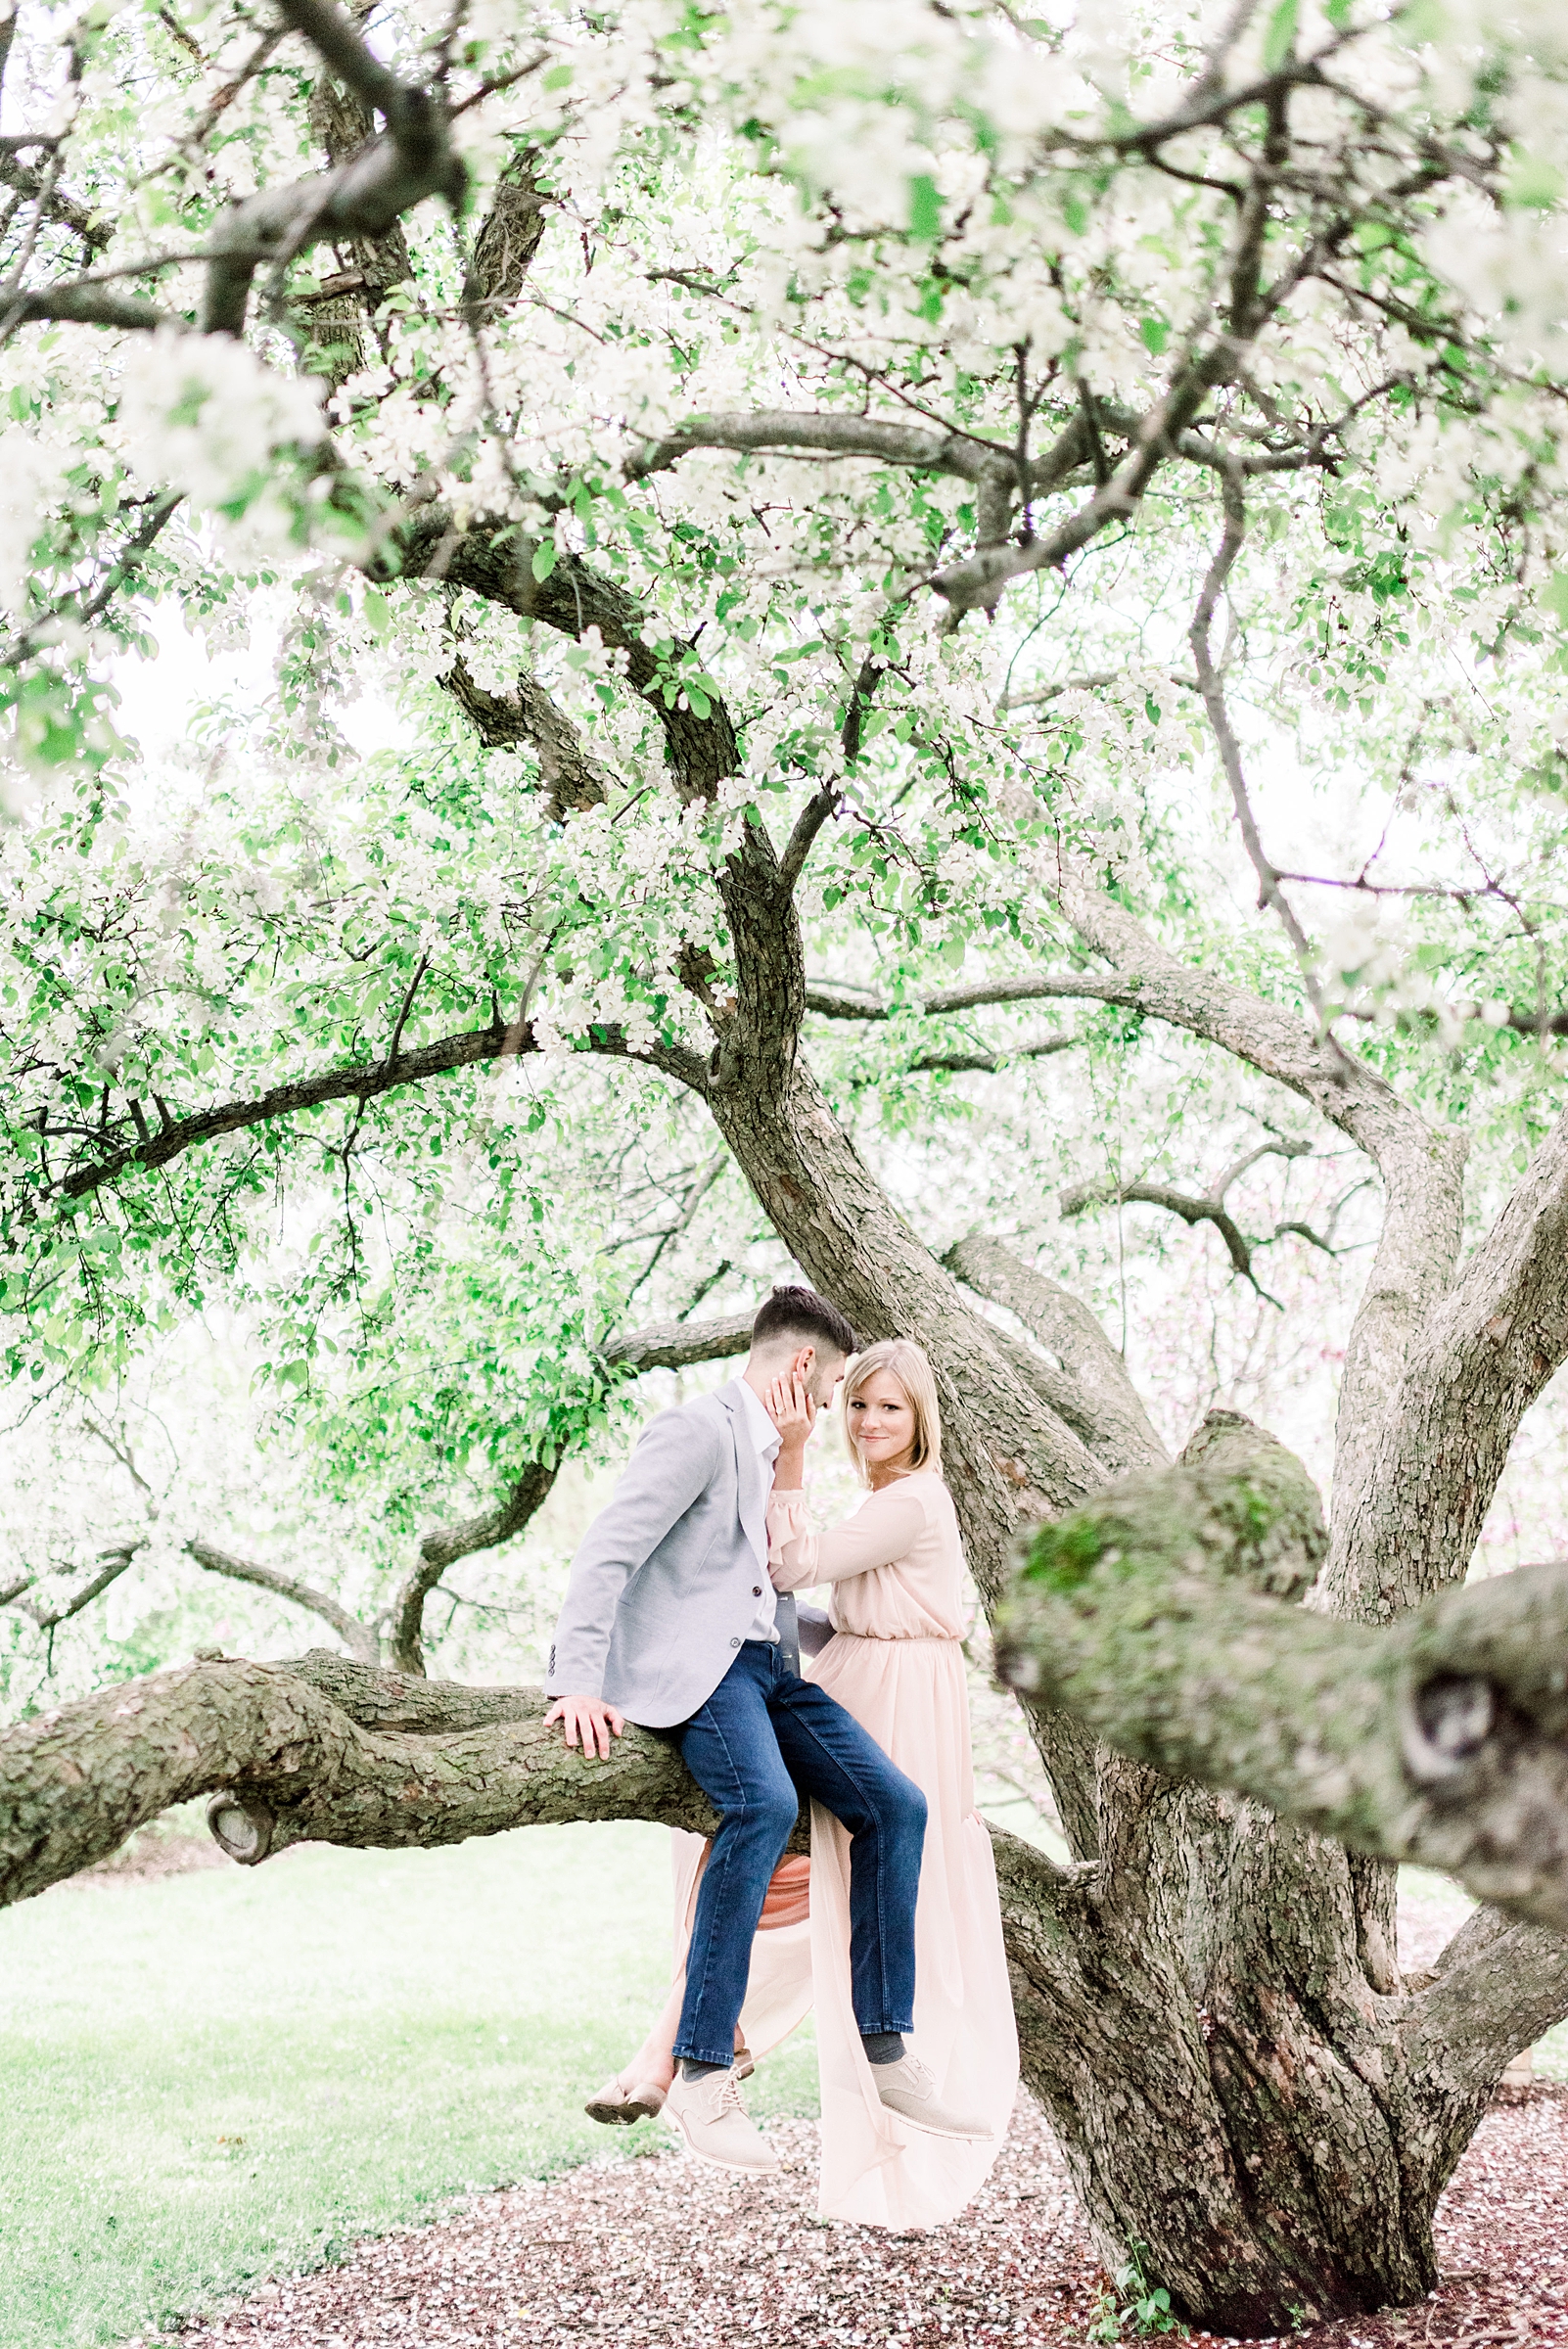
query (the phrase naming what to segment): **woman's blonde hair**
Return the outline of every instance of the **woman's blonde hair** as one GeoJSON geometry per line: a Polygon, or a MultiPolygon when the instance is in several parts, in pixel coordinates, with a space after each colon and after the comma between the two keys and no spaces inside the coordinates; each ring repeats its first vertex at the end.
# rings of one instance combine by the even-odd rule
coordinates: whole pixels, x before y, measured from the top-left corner
{"type": "Polygon", "coordinates": [[[887,1371],[902,1389],[915,1418],[909,1469],[942,1473],[941,1422],[937,1388],[931,1365],[923,1349],[912,1340],[898,1338],[871,1345],[854,1359],[845,1380],[842,1392],[846,1444],[862,1483],[867,1480],[866,1464],[851,1428],[849,1413],[851,1403],[878,1372],[887,1371]]]}

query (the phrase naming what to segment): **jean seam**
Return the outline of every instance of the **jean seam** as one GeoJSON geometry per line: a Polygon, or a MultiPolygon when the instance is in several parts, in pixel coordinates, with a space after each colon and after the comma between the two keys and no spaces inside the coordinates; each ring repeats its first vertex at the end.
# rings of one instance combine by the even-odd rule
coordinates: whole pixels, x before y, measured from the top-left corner
{"type": "MultiPolygon", "coordinates": [[[[721,1725],[715,1716],[710,1726],[722,1750],[725,1764],[736,1786],[741,1790],[738,1817],[743,1822],[748,1815],[749,1807],[745,1798],[743,1782],[721,1725]]],[[[714,1936],[710,1931],[704,1955],[702,1979],[694,2004],[694,2013],[701,2013],[707,2000],[712,1968],[714,1936]]],[[[713,1877],[712,1854],[704,1887],[705,1893],[713,1877]]],[[[730,1865],[730,1854],[726,1851],[722,1864],[726,1878],[730,1865]]],[[[695,2055],[691,2060],[714,2060],[695,2055]]],[[[688,1972],[688,1991],[690,1987],[690,1977],[688,1972]]]]}
{"type": "MultiPolygon", "coordinates": [[[[887,1935],[883,1889],[883,1869],[880,1828],[878,1837],[879,1855],[874,1876],[873,1893],[876,1916],[876,1953],[879,2013],[885,2017],[890,2011],[887,1973],[887,1935]]],[[[865,1784],[851,1766],[835,1755],[829,1755],[820,1736],[809,1721],[797,1717],[795,1726],[841,1771],[864,1801],[866,1796],[865,1784]]],[[[912,2029],[912,2023],[899,2024],[884,2022],[865,2028],[902,2031],[912,2029]]]]}
{"type": "MultiPolygon", "coordinates": [[[[709,1727],[721,1748],[724,1760],[735,1786],[741,1790],[738,1812],[726,1813],[724,1824],[734,1816],[743,1822],[752,1815],[753,1807],[747,1802],[744,1791],[744,1780],[735,1761],[729,1741],[717,1717],[712,1716],[709,1727]]],[[[708,1996],[712,1973],[714,1936],[710,1935],[704,1956],[703,1972],[694,2006],[694,2013],[701,2013],[708,1996]]],[[[733,2048],[727,2056],[710,2056],[694,2054],[684,2059],[721,2063],[733,2060],[733,2048]]],[[[730,1853],[725,1853],[722,1865],[726,1878],[731,1865],[730,1853]]],[[[713,1862],[710,1858],[708,1880],[713,1880],[713,1862]]],[[[690,1988],[690,1975],[688,1970],[688,1992],[690,1988]]]]}

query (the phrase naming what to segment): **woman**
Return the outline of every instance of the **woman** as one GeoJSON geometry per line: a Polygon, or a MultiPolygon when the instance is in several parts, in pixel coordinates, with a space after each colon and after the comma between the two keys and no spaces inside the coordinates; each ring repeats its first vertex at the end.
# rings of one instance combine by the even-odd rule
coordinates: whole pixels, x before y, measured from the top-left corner
{"type": "Polygon", "coordinates": [[[821,2214],[898,2229],[942,2225],[965,2206],[988,2175],[1006,2132],[1018,2081],[1017,2046],[990,1837],[974,1807],[968,1704],[962,1645],[962,1552],[953,1502],[942,1476],[936,1385],[925,1353],[907,1339],[872,1346],[856,1359],[843,1390],[848,1446],[869,1497],[845,1524],[818,1538],[807,1529],[802,1493],[804,1449],[815,1413],[801,1388],[767,1398],[783,1438],[769,1508],[770,1569],[781,1591],[830,1584],[836,1632],[812,1673],[925,1792],[929,1809],[916,1921],[915,2050],[935,2074],[938,2096],[979,2112],[994,2132],[989,2142],[918,2135],[882,2107],[856,2028],[851,1994],[849,1943],[850,1837],[834,1819],[813,1805],[809,1909],[822,2102],[821,2214]]]}
{"type": "MultiPolygon", "coordinates": [[[[980,2113],[993,2131],[989,2142],[921,2135],[882,2106],[860,2040],[850,1992],[849,1834],[813,1805],[807,1919],[800,1914],[801,1861],[781,1863],[756,1943],[742,2030],[750,2046],[765,2051],[816,2002],[822,2100],[820,2214],[897,2229],[942,2226],[967,2204],[991,2169],[1006,2132],[1019,2075],[1016,2041],[990,1838],[974,1808],[967,1695],[962,1649],[962,1555],[953,1503],[941,1475],[940,1422],[934,1379],[924,1352],[910,1341],[891,1340],[858,1357],[843,1388],[846,1437],[868,1497],[845,1524],[818,1538],[807,1527],[802,1479],[815,1410],[801,1388],[781,1380],[766,1400],[782,1439],[768,1513],[770,1571],[781,1591],[831,1584],[836,1634],[808,1668],[924,1791],[930,1808],[916,1920],[915,2050],[936,2075],[937,2093],[980,2113]]],[[[681,1989],[679,1965],[669,2004],[634,2060],[587,2108],[599,2119],[631,2119],[662,2104],[681,1989]]],[[[675,1839],[677,1943],[682,1945],[705,1847],[695,1836],[675,1839]]]]}

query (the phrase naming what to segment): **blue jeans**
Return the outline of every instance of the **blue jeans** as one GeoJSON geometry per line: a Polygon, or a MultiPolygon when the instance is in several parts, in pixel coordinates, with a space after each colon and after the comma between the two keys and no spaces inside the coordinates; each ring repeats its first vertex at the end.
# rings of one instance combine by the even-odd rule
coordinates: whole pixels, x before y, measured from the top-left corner
{"type": "Polygon", "coordinates": [[[909,2032],[913,2023],[915,1910],[927,1815],[926,1797],[828,1693],[785,1669],[774,1643],[749,1639],[707,1703],[674,1733],[685,1764],[721,1817],[697,1900],[675,2056],[726,2067],[733,2060],[734,2033],[747,1986],[752,1948],[770,1877],[793,1831],[802,1795],[820,1802],[851,1833],[851,1951],[853,2003],[861,2033],[909,2032]]]}

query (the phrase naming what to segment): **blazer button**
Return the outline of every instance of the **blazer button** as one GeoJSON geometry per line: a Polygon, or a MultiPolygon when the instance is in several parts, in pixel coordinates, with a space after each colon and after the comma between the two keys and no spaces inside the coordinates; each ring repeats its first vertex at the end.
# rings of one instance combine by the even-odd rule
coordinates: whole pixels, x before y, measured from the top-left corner
{"type": "Polygon", "coordinates": [[[732,1637],[730,1644],[733,1649],[738,1649],[742,1641],[737,1637],[732,1637]]]}
{"type": "Polygon", "coordinates": [[[761,1597],[762,1593],[761,1586],[754,1586],[752,1592],[753,1597],[761,1597]]]}

